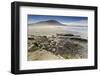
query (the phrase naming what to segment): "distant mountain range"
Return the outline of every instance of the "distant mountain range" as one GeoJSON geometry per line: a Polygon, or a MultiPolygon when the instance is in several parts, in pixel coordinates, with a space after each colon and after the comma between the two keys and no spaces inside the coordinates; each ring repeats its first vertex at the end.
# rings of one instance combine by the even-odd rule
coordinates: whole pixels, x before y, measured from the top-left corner
{"type": "Polygon", "coordinates": [[[37,25],[46,26],[48,25],[53,26],[51,25],[56,26],[69,26],[82,27],[87,27],[87,25],[84,25],[80,23],[81,24],[75,24],[77,23],[73,24],[75,23],[71,24],[63,24],[58,21],[54,20],[49,20],[45,21],[42,21],[34,23],[28,24],[30,27],[30,25],[35,26],[33,25],[39,26],[37,25]]]}
{"type": "Polygon", "coordinates": [[[60,25],[61,27],[61,25],[65,26],[65,25],[55,20],[48,20],[46,21],[41,21],[36,23],[28,24],[31,25],[60,25]]]}

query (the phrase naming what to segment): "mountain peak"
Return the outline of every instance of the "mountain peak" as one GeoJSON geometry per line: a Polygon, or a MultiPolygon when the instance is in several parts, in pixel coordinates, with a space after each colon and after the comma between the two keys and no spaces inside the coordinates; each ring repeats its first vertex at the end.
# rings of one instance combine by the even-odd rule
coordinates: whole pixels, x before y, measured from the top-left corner
{"type": "Polygon", "coordinates": [[[40,25],[63,25],[63,24],[56,20],[49,20],[45,21],[42,21],[35,23],[29,25],[35,25],[33,24],[40,25]]]}
{"type": "Polygon", "coordinates": [[[53,24],[60,25],[61,25],[61,23],[55,20],[49,20],[45,21],[37,22],[40,23],[52,24],[55,25],[53,24]]]}
{"type": "Polygon", "coordinates": [[[48,20],[45,22],[54,23],[61,23],[55,20],[48,20]]]}

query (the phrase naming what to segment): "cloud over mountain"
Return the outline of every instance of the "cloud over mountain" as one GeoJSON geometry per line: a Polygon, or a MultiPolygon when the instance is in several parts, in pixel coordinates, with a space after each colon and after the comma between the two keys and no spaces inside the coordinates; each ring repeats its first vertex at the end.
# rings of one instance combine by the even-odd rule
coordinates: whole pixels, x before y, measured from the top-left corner
{"type": "Polygon", "coordinates": [[[81,21],[69,22],[71,23],[67,23],[65,24],[70,25],[83,26],[88,26],[88,20],[79,20],[81,21]]]}

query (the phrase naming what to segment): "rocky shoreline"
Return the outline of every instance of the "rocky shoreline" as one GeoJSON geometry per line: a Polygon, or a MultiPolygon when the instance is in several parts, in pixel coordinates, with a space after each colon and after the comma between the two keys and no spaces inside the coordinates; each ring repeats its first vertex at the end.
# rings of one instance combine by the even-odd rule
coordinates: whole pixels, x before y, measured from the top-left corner
{"type": "Polygon", "coordinates": [[[70,34],[70,33],[68,34],[58,34],[54,35],[47,37],[49,36],[43,36],[29,35],[28,38],[28,59],[29,61],[38,60],[49,60],[64,59],[83,59],[88,57],[87,47],[89,46],[87,46],[88,40],[84,38],[83,38],[79,35],[70,34]]]}

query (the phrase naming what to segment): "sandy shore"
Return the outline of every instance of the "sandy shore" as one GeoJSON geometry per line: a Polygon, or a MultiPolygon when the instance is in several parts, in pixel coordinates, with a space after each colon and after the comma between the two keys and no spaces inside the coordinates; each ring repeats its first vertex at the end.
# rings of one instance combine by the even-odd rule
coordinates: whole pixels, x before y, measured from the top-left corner
{"type": "Polygon", "coordinates": [[[58,55],[57,56],[52,53],[45,50],[39,51],[41,50],[36,50],[38,51],[28,52],[28,61],[37,60],[57,60],[62,59],[60,60],[64,59],[64,58],[58,55]]]}

